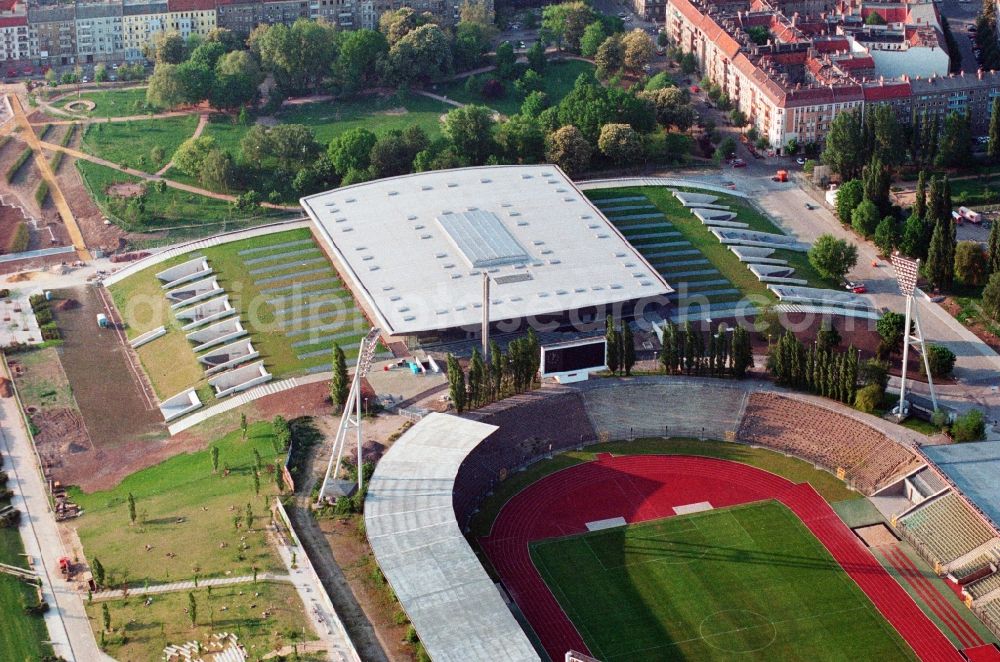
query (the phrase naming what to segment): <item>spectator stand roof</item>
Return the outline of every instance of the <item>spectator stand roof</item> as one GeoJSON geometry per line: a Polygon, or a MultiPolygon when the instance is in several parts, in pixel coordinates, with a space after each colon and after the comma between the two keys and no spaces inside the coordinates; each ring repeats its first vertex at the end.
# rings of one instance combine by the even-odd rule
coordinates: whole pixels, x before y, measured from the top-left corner
{"type": "Polygon", "coordinates": [[[970,500],[992,520],[995,525],[1000,525],[1000,449],[1000,442],[978,442],[947,445],[924,446],[921,450],[959,489],[970,500]]]}
{"type": "Polygon", "coordinates": [[[487,272],[497,285],[491,289],[490,320],[497,321],[555,314],[578,309],[644,299],[664,304],[672,289],[558,167],[551,165],[464,168],[413,174],[354,185],[303,198],[301,202],[358,297],[364,299],[389,336],[479,325],[482,319],[482,274],[487,272]]]}
{"type": "Polygon", "coordinates": [[[459,467],[470,451],[498,427],[441,413],[429,414],[399,438],[379,462],[369,484],[364,511],[367,536],[377,561],[430,656],[437,662],[536,662],[540,658],[472,550],[458,526],[453,505],[453,487],[459,467]]]}

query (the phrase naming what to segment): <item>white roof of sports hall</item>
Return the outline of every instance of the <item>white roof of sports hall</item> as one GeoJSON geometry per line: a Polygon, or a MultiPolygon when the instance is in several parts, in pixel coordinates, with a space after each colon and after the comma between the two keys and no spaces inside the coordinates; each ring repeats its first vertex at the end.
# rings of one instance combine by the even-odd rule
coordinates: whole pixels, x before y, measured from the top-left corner
{"type": "Polygon", "coordinates": [[[379,462],[369,484],[364,511],[366,534],[377,562],[413,624],[430,657],[437,662],[539,662],[538,655],[460,530],[453,506],[453,488],[459,467],[470,451],[496,430],[497,426],[439,413],[430,413],[399,438],[379,462]]]}
{"type": "Polygon", "coordinates": [[[490,321],[538,316],[644,298],[657,299],[673,290],[556,165],[477,167],[419,173],[353,185],[303,198],[300,202],[318,228],[358,297],[363,298],[389,336],[476,325],[482,322],[482,271],[492,276],[490,321]]]}

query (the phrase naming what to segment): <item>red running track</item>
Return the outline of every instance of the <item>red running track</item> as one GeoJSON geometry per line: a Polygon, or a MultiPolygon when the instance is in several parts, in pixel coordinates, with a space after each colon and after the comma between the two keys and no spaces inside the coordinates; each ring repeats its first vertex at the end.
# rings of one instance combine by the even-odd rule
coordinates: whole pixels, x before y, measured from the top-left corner
{"type": "Polygon", "coordinates": [[[584,532],[586,523],[620,516],[632,523],[676,515],[672,507],[707,501],[717,508],[775,498],[793,511],[823,544],[924,662],[960,662],[964,659],[944,635],[809,484],[796,484],[769,472],[736,462],[702,457],[649,455],[617,457],[602,454],[597,460],[567,468],[538,481],[513,497],[501,510],[489,536],[480,540],[484,551],[553,659],[561,659],[567,650],[587,651],[587,647],[532,564],[528,547],[530,541],[584,532]]]}

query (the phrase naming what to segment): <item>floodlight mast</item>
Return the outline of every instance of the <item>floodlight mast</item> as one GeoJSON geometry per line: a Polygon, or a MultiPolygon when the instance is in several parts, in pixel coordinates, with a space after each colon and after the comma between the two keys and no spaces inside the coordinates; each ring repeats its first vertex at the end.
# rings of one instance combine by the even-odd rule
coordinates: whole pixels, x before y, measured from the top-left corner
{"type": "Polygon", "coordinates": [[[904,329],[904,342],[901,375],[900,398],[897,413],[898,418],[902,419],[906,410],[906,394],[908,358],[909,349],[911,344],[918,344],[927,377],[933,410],[937,410],[937,401],[923,334],[914,295],[920,263],[919,259],[913,260],[902,257],[898,251],[891,256],[891,261],[896,273],[898,286],[906,301],[904,329]],[[911,334],[911,320],[915,333],[911,334]]]}
{"type": "Polygon", "coordinates": [[[381,330],[373,327],[360,343],[358,357],[349,393],[345,403],[330,459],[316,503],[317,507],[321,505],[331,478],[337,479],[349,431],[353,428],[356,432],[357,454],[357,470],[358,492],[363,489],[362,444],[362,432],[361,428],[362,410],[361,381],[370,371],[381,330]]]}

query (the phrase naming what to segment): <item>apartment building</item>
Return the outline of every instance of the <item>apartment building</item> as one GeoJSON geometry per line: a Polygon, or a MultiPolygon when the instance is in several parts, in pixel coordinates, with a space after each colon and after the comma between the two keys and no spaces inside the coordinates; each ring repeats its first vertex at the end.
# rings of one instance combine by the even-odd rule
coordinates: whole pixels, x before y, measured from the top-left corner
{"type": "MultiPolygon", "coordinates": [[[[1000,92],[1000,74],[989,72],[949,76],[947,55],[933,5],[922,2],[911,5],[886,5],[840,4],[839,13],[787,14],[767,1],[709,3],[698,0],[667,0],[666,30],[672,42],[683,50],[694,54],[702,71],[724,91],[775,150],[781,150],[793,139],[800,144],[822,141],[831,122],[839,113],[864,109],[871,104],[889,104],[904,122],[910,122],[914,114],[932,113],[943,116],[952,110],[971,113],[976,134],[985,134],[989,120],[989,104],[1000,92]],[[873,30],[863,20],[871,11],[885,13],[883,30],[873,30]],[[883,48],[891,42],[899,48],[883,48]]],[[[791,6],[805,8],[803,1],[795,0],[791,6]]]]}
{"type": "Polygon", "coordinates": [[[152,43],[157,34],[169,30],[168,4],[166,0],[142,0],[138,2],[125,2],[123,6],[123,42],[124,58],[129,61],[143,59],[146,45],[152,43]]]}

